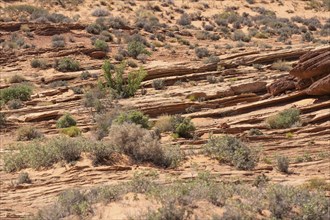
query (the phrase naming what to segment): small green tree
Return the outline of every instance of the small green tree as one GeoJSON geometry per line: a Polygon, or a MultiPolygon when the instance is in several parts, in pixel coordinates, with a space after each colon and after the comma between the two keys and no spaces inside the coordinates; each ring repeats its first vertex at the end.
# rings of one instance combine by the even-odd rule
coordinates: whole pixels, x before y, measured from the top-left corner
{"type": "Polygon", "coordinates": [[[124,72],[126,67],[126,63],[122,62],[121,64],[116,66],[112,65],[109,61],[105,61],[102,68],[104,72],[104,74],[107,84],[107,86],[111,89],[120,97],[127,98],[133,96],[140,86],[142,81],[145,77],[147,75],[146,71],[142,68],[138,70],[128,73],[127,79],[124,78],[124,72]]]}

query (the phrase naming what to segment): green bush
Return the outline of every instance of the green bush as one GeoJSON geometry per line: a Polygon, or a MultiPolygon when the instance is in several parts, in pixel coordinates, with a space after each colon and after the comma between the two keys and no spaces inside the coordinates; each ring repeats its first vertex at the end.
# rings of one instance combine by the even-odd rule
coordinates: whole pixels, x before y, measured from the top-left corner
{"type": "Polygon", "coordinates": [[[116,94],[118,96],[123,98],[127,98],[133,96],[134,96],[135,92],[139,89],[142,81],[145,77],[147,75],[146,71],[142,68],[138,70],[133,71],[129,73],[127,79],[125,79],[123,75],[126,65],[124,62],[119,65],[114,67],[109,61],[105,61],[105,62],[102,67],[104,72],[104,76],[106,80],[107,84],[107,86],[113,90],[116,94]]]}
{"type": "Polygon", "coordinates": [[[95,48],[102,51],[107,52],[108,52],[109,48],[107,43],[105,41],[97,39],[94,44],[95,48]]]}
{"type": "Polygon", "coordinates": [[[133,123],[141,125],[142,128],[149,128],[149,117],[145,115],[141,112],[136,110],[131,110],[133,111],[123,112],[121,113],[116,117],[115,122],[119,124],[123,124],[125,122],[129,123],[133,123]]]}
{"type": "Polygon", "coordinates": [[[53,35],[52,38],[52,47],[55,48],[61,48],[65,47],[66,44],[64,36],[60,35],[53,35]]]}
{"type": "Polygon", "coordinates": [[[75,120],[70,114],[67,113],[65,114],[58,119],[56,125],[57,128],[66,128],[77,125],[75,120]]]}
{"type": "Polygon", "coordinates": [[[78,127],[74,126],[69,127],[63,128],[62,128],[60,132],[69,136],[70,137],[75,137],[81,135],[81,131],[78,127]]]}
{"type": "Polygon", "coordinates": [[[293,108],[289,108],[291,109],[287,109],[277,114],[278,115],[270,116],[270,117],[266,119],[266,123],[268,124],[270,128],[277,129],[285,128],[289,128],[296,124],[300,121],[300,116],[299,118],[300,113],[299,109],[293,108]]]}
{"type": "Polygon", "coordinates": [[[177,134],[179,137],[188,138],[192,137],[192,133],[195,131],[195,127],[190,118],[185,118],[179,115],[174,115],[176,116],[172,116],[172,129],[173,133],[177,134]]]}
{"type": "Polygon", "coordinates": [[[26,100],[30,99],[31,93],[32,95],[32,90],[30,86],[22,84],[18,84],[20,85],[16,85],[6,88],[0,90],[0,102],[6,103],[10,100],[18,99],[22,101],[26,101],[26,100]]]}
{"type": "Polygon", "coordinates": [[[64,57],[66,58],[61,58],[60,60],[56,60],[54,65],[56,70],[63,72],[74,71],[78,71],[80,69],[80,65],[78,61],[76,61],[73,59],[69,57],[64,57]]]}
{"type": "Polygon", "coordinates": [[[231,136],[225,136],[219,137],[211,136],[208,141],[208,142],[205,146],[205,153],[221,162],[232,165],[241,170],[250,170],[254,168],[257,164],[258,160],[258,156],[256,152],[246,146],[243,142],[236,138],[231,136]]]}
{"type": "Polygon", "coordinates": [[[136,58],[141,54],[151,55],[151,53],[147,50],[145,45],[142,42],[134,40],[132,41],[130,41],[127,46],[127,50],[130,57],[136,58]]]}
{"type": "Polygon", "coordinates": [[[17,132],[17,140],[20,141],[25,141],[34,139],[43,137],[42,133],[39,132],[35,127],[29,126],[22,126],[24,127],[20,127],[17,132]]]}

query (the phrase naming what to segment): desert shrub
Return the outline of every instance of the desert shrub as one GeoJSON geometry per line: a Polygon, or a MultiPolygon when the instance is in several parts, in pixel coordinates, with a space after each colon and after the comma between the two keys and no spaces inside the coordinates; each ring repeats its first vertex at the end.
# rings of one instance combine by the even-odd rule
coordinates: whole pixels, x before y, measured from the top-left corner
{"type": "Polygon", "coordinates": [[[329,191],[330,189],[330,183],[326,182],[326,180],[324,179],[316,178],[312,178],[305,182],[304,187],[305,188],[309,190],[320,190],[329,191]]]}
{"type": "Polygon", "coordinates": [[[17,131],[17,140],[20,141],[25,141],[34,139],[43,137],[43,134],[34,127],[30,126],[22,126],[24,127],[20,127],[17,131]]]}
{"type": "Polygon", "coordinates": [[[80,76],[80,77],[82,80],[86,80],[92,77],[92,75],[88,72],[90,71],[83,71],[80,76]]]}
{"type": "Polygon", "coordinates": [[[0,128],[4,127],[4,126],[6,122],[6,118],[4,113],[0,112],[0,128]]]}
{"type": "Polygon", "coordinates": [[[174,115],[176,116],[172,116],[172,129],[173,133],[178,135],[179,137],[188,138],[192,137],[192,133],[195,131],[195,127],[190,118],[186,118],[179,115],[174,115]]]}
{"type": "Polygon", "coordinates": [[[68,82],[64,80],[57,80],[55,81],[54,81],[50,83],[49,82],[49,87],[52,88],[62,87],[66,87],[68,84],[68,82]]]}
{"type": "Polygon", "coordinates": [[[259,175],[255,178],[253,182],[253,186],[260,187],[262,187],[266,185],[270,180],[271,179],[264,174],[261,174],[259,175]]]}
{"type": "Polygon", "coordinates": [[[301,37],[302,35],[302,41],[306,42],[310,42],[314,40],[314,38],[313,34],[309,31],[305,32],[307,33],[302,33],[301,37]]]}
{"type": "Polygon", "coordinates": [[[142,128],[149,128],[149,117],[145,115],[141,112],[136,110],[132,110],[132,111],[125,112],[121,112],[116,118],[115,121],[117,124],[130,123],[134,123],[140,125],[141,125],[142,128]]]}
{"type": "Polygon", "coordinates": [[[119,53],[115,55],[114,58],[115,60],[120,62],[124,60],[125,59],[123,55],[119,53]]]}
{"type": "Polygon", "coordinates": [[[0,102],[6,103],[11,100],[18,99],[22,101],[25,101],[29,99],[32,93],[32,89],[30,86],[23,84],[20,84],[5,88],[0,90],[0,102]]]}
{"type": "Polygon", "coordinates": [[[210,156],[217,159],[218,161],[232,165],[241,170],[249,170],[253,169],[256,165],[258,161],[258,157],[256,152],[250,148],[245,145],[242,141],[234,137],[228,135],[220,137],[211,136],[208,141],[208,142],[205,146],[205,153],[210,156]]]}
{"type": "Polygon", "coordinates": [[[88,201],[86,197],[83,193],[76,189],[71,189],[69,190],[64,191],[58,196],[58,201],[56,205],[58,206],[57,209],[60,209],[62,213],[66,213],[68,215],[73,215],[84,216],[88,214],[88,213],[92,213],[92,210],[88,201]]]}
{"type": "Polygon", "coordinates": [[[289,108],[291,109],[287,109],[277,114],[278,115],[270,116],[270,117],[266,119],[266,122],[270,128],[276,129],[287,128],[291,127],[299,122],[300,118],[300,116],[299,118],[300,113],[299,109],[293,108],[289,108]]]}
{"type": "Polygon", "coordinates": [[[92,16],[99,17],[104,17],[109,15],[110,14],[108,10],[100,8],[97,9],[96,9],[92,12],[92,16]]]}
{"type": "Polygon", "coordinates": [[[217,77],[213,76],[215,75],[209,75],[211,76],[207,76],[206,79],[210,84],[213,84],[218,82],[217,77]]]}
{"type": "Polygon", "coordinates": [[[159,129],[160,132],[172,131],[173,127],[172,122],[172,116],[166,115],[162,115],[158,117],[156,122],[154,126],[158,129],[159,129]]]}
{"type": "Polygon", "coordinates": [[[232,38],[235,41],[239,41],[248,42],[252,39],[251,38],[250,36],[245,34],[242,30],[237,30],[233,33],[232,38]]]}
{"type": "Polygon", "coordinates": [[[220,62],[220,58],[218,56],[212,55],[208,57],[203,61],[205,64],[212,64],[210,63],[215,64],[216,64],[220,62]]]}
{"type": "Polygon", "coordinates": [[[105,61],[102,67],[102,68],[104,72],[104,76],[106,80],[107,86],[115,92],[117,96],[124,98],[130,97],[134,95],[139,88],[141,84],[142,81],[146,75],[146,71],[142,68],[138,70],[132,71],[128,73],[127,79],[124,79],[123,76],[126,65],[126,63],[122,63],[119,65],[114,67],[109,61],[105,61]]]}
{"type": "Polygon", "coordinates": [[[99,142],[95,144],[89,149],[90,155],[91,160],[92,158],[92,163],[94,166],[103,165],[109,165],[113,164],[114,160],[114,156],[117,152],[118,150],[114,147],[112,145],[106,144],[102,142],[99,142]]]}
{"type": "Polygon", "coordinates": [[[181,25],[186,26],[191,24],[191,19],[189,15],[185,13],[184,14],[183,13],[177,21],[178,24],[181,25]]]}
{"type": "Polygon", "coordinates": [[[16,75],[11,76],[9,80],[9,83],[21,83],[27,80],[22,76],[17,74],[14,74],[16,75]]]}
{"type": "Polygon", "coordinates": [[[7,105],[9,109],[19,109],[23,107],[23,104],[21,100],[17,99],[14,99],[9,101],[8,100],[7,105]]]}
{"type": "Polygon", "coordinates": [[[251,128],[248,133],[250,136],[256,136],[263,135],[262,131],[260,131],[260,130],[255,128],[251,128]]]}
{"type": "Polygon", "coordinates": [[[30,63],[31,67],[34,68],[46,69],[47,67],[48,66],[46,61],[42,59],[32,59],[30,63]]]}
{"type": "Polygon", "coordinates": [[[38,141],[34,141],[29,143],[25,145],[17,145],[16,147],[18,151],[9,153],[4,157],[4,167],[7,172],[12,172],[20,170],[26,168],[31,168],[38,169],[42,167],[49,167],[58,162],[63,161],[69,163],[78,160],[80,157],[81,152],[85,145],[84,141],[76,139],[72,139],[64,136],[54,138],[44,141],[46,142],[38,141]]]}
{"type": "Polygon", "coordinates": [[[279,60],[275,62],[271,65],[271,69],[282,71],[290,71],[292,69],[291,65],[284,61],[280,60],[279,60]]]}
{"type": "Polygon", "coordinates": [[[105,41],[97,39],[94,44],[95,48],[99,50],[107,52],[109,49],[108,45],[105,41]]]}
{"type": "Polygon", "coordinates": [[[54,35],[52,38],[52,47],[57,48],[58,48],[61,47],[59,48],[65,47],[65,40],[64,36],[60,35],[54,35]]]}
{"type": "Polygon", "coordinates": [[[172,151],[168,149],[166,151],[160,144],[154,132],[141,128],[140,125],[124,123],[121,125],[113,125],[110,130],[109,136],[111,137],[111,143],[133,159],[138,162],[150,162],[156,165],[164,167],[169,167],[174,164],[178,164],[178,161],[181,157],[177,155],[181,152],[177,150],[172,151]],[[173,155],[173,152],[177,152],[177,154],[173,155]]]}
{"type": "Polygon", "coordinates": [[[276,165],[279,171],[284,173],[288,173],[289,172],[288,167],[289,169],[289,161],[288,157],[284,156],[278,156],[276,161],[277,161],[276,165]]]}
{"type": "Polygon", "coordinates": [[[56,125],[57,128],[67,128],[73,126],[77,125],[76,124],[76,120],[69,114],[67,113],[65,114],[58,119],[56,125]]]}
{"type": "Polygon", "coordinates": [[[206,48],[201,48],[197,47],[196,49],[195,47],[195,53],[198,58],[208,57],[210,55],[208,49],[206,48]]]}
{"type": "Polygon", "coordinates": [[[70,137],[75,137],[81,135],[81,131],[78,127],[74,126],[72,126],[70,127],[62,128],[60,132],[64,134],[69,136],[70,137]]]}
{"type": "Polygon", "coordinates": [[[114,29],[123,29],[128,26],[128,21],[121,17],[117,16],[115,17],[110,17],[108,22],[110,27],[114,29]]]}
{"type": "Polygon", "coordinates": [[[23,172],[19,174],[17,181],[18,184],[22,184],[26,183],[30,184],[32,182],[30,178],[28,173],[27,172],[23,172]]]}
{"type": "Polygon", "coordinates": [[[147,50],[145,45],[142,43],[138,41],[137,41],[133,40],[135,41],[130,41],[127,46],[127,50],[129,55],[130,56],[137,59],[138,55],[143,54],[150,55],[151,53],[147,50]]]}
{"type": "Polygon", "coordinates": [[[154,79],[152,82],[152,87],[156,90],[160,90],[164,88],[165,86],[164,80],[162,79],[154,79]]]}
{"type": "Polygon", "coordinates": [[[100,34],[104,29],[101,25],[96,23],[93,23],[91,24],[86,27],[86,31],[91,34],[100,34]]]}
{"type": "Polygon", "coordinates": [[[95,119],[96,123],[96,137],[99,141],[100,140],[105,137],[109,134],[109,129],[111,126],[113,122],[119,114],[119,111],[121,111],[117,108],[113,108],[102,114],[100,114],[96,115],[95,119]]]}
{"type": "Polygon", "coordinates": [[[80,65],[79,62],[69,57],[65,57],[58,60],[55,60],[55,69],[61,72],[76,71],[78,71],[80,69],[80,65]]]}
{"type": "Polygon", "coordinates": [[[92,89],[84,94],[83,103],[85,107],[92,107],[98,112],[99,112],[103,111],[105,107],[102,103],[100,99],[102,99],[106,97],[106,91],[102,88],[96,87],[92,89]]]}
{"type": "Polygon", "coordinates": [[[127,64],[129,67],[136,68],[138,66],[136,62],[134,60],[130,59],[127,60],[127,64]]]}

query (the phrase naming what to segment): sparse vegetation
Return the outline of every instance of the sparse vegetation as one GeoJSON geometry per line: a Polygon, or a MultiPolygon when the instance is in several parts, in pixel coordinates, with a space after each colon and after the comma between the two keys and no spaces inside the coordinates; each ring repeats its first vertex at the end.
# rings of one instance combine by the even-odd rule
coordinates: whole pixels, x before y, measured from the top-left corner
{"type": "Polygon", "coordinates": [[[30,126],[22,126],[24,127],[20,127],[17,131],[17,140],[20,141],[26,141],[34,139],[43,137],[42,133],[39,131],[34,127],[30,126]]]}
{"type": "Polygon", "coordinates": [[[65,114],[58,119],[56,125],[57,128],[68,128],[72,126],[75,126],[76,124],[76,120],[69,114],[67,113],[65,114]]]}
{"type": "Polygon", "coordinates": [[[148,128],[150,127],[149,122],[149,117],[145,115],[141,112],[136,110],[132,110],[132,111],[125,112],[121,112],[116,118],[114,121],[118,124],[128,123],[132,123],[136,124],[141,125],[142,128],[148,128]]]}
{"type": "Polygon", "coordinates": [[[282,61],[283,60],[279,60],[275,62],[271,65],[271,67],[272,69],[282,71],[290,71],[292,69],[291,65],[286,62],[282,61]]]}
{"type": "Polygon", "coordinates": [[[48,66],[47,62],[45,60],[41,59],[32,59],[30,65],[31,63],[31,67],[35,68],[46,69],[48,66]]]}
{"type": "Polygon", "coordinates": [[[164,80],[162,79],[154,79],[152,82],[152,87],[156,90],[160,90],[164,88],[165,86],[164,80]]]}
{"type": "Polygon", "coordinates": [[[258,155],[256,151],[248,147],[240,140],[234,137],[225,135],[221,137],[211,136],[208,141],[208,142],[205,146],[205,153],[210,156],[216,159],[220,162],[229,164],[234,166],[239,169],[244,170],[249,170],[253,169],[256,165],[258,161],[258,155]]]}
{"type": "Polygon", "coordinates": [[[124,98],[127,98],[135,95],[136,92],[140,87],[142,81],[146,75],[146,71],[142,68],[138,70],[132,71],[128,73],[128,75],[127,79],[124,79],[123,76],[126,65],[125,61],[119,65],[115,66],[112,65],[109,61],[105,61],[102,67],[107,84],[108,87],[114,92],[116,96],[124,98]]]}
{"type": "Polygon", "coordinates": [[[69,136],[70,137],[76,137],[80,135],[81,135],[81,131],[78,127],[74,126],[69,126],[71,127],[62,128],[60,132],[64,134],[69,136]]]}
{"type": "Polygon", "coordinates": [[[16,74],[12,76],[11,76],[9,80],[10,83],[21,83],[27,80],[21,75],[16,74]]]}
{"type": "Polygon", "coordinates": [[[289,172],[288,167],[289,169],[289,159],[285,156],[278,156],[277,159],[277,164],[276,164],[279,171],[284,173],[288,173],[289,172]]]}
{"type": "Polygon", "coordinates": [[[167,147],[161,146],[155,133],[140,127],[140,125],[134,124],[128,124],[126,122],[120,125],[112,125],[110,131],[109,135],[111,138],[111,144],[117,147],[123,152],[131,157],[138,162],[150,162],[156,165],[164,167],[170,167],[177,164],[181,157],[180,150],[175,146],[171,147],[167,147]]]}
{"type": "Polygon", "coordinates": [[[151,53],[147,50],[145,45],[139,41],[134,40],[130,42],[129,42],[127,46],[127,50],[130,57],[132,57],[136,59],[139,55],[143,54],[147,55],[151,55],[151,53]]]}
{"type": "Polygon", "coordinates": [[[300,113],[299,109],[293,108],[289,108],[291,109],[287,109],[277,114],[278,115],[271,116],[268,118],[267,118],[266,122],[270,128],[276,129],[287,128],[291,127],[298,124],[300,120],[300,116],[299,118],[300,113]]]}
{"type": "Polygon", "coordinates": [[[23,184],[25,183],[30,184],[32,182],[30,178],[28,173],[27,172],[23,172],[19,174],[17,182],[19,184],[23,184]]]}
{"type": "Polygon", "coordinates": [[[0,89],[0,102],[5,103],[6,103],[11,100],[18,99],[22,101],[26,101],[31,98],[30,97],[32,94],[32,89],[30,86],[23,84],[17,84],[19,85],[14,85],[10,87],[2,89],[0,89]]]}
{"type": "Polygon", "coordinates": [[[69,57],[65,57],[58,60],[55,60],[55,64],[54,65],[55,69],[61,72],[78,71],[80,69],[80,65],[79,62],[69,57]]]}
{"type": "Polygon", "coordinates": [[[102,51],[107,52],[109,49],[108,45],[105,41],[97,39],[94,44],[95,48],[102,51]]]}
{"type": "Polygon", "coordinates": [[[57,48],[61,48],[65,47],[66,44],[64,36],[60,35],[54,35],[52,38],[52,47],[57,48]]]}

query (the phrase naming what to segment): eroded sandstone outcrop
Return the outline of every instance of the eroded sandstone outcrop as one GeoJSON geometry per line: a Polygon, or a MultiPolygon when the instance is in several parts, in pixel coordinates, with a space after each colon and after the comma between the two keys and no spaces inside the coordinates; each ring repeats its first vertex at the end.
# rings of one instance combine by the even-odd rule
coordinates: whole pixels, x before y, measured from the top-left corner
{"type": "Polygon", "coordinates": [[[268,86],[268,91],[273,95],[277,95],[285,92],[292,89],[303,90],[309,95],[326,95],[330,94],[330,48],[328,45],[327,47],[319,48],[306,53],[300,57],[298,64],[290,71],[290,75],[294,77],[289,76],[274,82],[268,86]]]}

